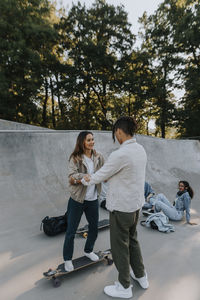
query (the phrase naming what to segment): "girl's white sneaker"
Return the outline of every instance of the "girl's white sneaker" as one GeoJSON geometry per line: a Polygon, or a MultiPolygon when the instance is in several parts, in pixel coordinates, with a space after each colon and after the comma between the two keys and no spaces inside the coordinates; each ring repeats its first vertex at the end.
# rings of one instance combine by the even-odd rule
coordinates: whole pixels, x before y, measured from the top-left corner
{"type": "Polygon", "coordinates": [[[99,259],[98,255],[97,255],[93,252],[88,253],[84,252],[84,255],[90,259],[90,260],[94,261],[98,261],[99,259]]]}
{"type": "Polygon", "coordinates": [[[66,260],[64,263],[64,267],[67,272],[75,270],[74,269],[74,267],[72,263],[72,260],[66,260]]]}

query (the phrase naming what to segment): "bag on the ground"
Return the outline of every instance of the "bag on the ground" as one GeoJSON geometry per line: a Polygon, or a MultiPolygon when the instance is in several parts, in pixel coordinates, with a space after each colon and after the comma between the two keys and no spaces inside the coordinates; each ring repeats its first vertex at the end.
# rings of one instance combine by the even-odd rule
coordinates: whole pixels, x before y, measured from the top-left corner
{"type": "Polygon", "coordinates": [[[66,231],[67,227],[67,216],[66,214],[61,216],[55,217],[51,217],[47,216],[42,220],[40,230],[42,230],[43,228],[44,233],[49,236],[53,236],[58,235],[58,234],[66,231]]]}
{"type": "Polygon", "coordinates": [[[174,226],[171,224],[169,224],[169,219],[164,213],[160,212],[156,213],[154,213],[149,216],[145,221],[141,221],[140,224],[146,227],[158,230],[158,231],[167,233],[172,232],[176,231],[175,230],[174,226]]]}
{"type": "MultiPolygon", "coordinates": [[[[157,230],[158,230],[158,227],[154,221],[153,220],[149,223],[151,228],[157,230]]],[[[150,226],[146,226],[146,221],[144,220],[139,222],[141,223],[140,224],[143,226],[149,227],[150,226]]]]}

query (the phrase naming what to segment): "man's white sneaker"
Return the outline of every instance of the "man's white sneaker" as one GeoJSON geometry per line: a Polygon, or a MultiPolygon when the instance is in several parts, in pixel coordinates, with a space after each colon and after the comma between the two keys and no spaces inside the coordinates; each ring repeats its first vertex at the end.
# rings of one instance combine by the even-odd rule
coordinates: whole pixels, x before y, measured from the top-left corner
{"type": "Polygon", "coordinates": [[[106,286],[104,289],[104,293],[108,295],[108,296],[120,298],[131,298],[133,296],[132,291],[132,285],[128,286],[130,287],[125,289],[119,282],[115,282],[114,285],[106,286]]]}
{"type": "Polygon", "coordinates": [[[90,260],[94,261],[98,261],[99,260],[99,256],[97,255],[93,252],[88,253],[84,252],[84,255],[90,259],[90,260]]]}
{"type": "Polygon", "coordinates": [[[75,270],[74,269],[74,267],[72,263],[72,260],[66,260],[64,263],[64,267],[67,272],[75,270]]]}
{"type": "Polygon", "coordinates": [[[145,270],[145,276],[138,278],[136,278],[136,277],[132,269],[131,268],[130,274],[133,279],[137,281],[138,281],[138,282],[143,289],[147,289],[149,286],[149,285],[148,279],[147,274],[145,270]]]}

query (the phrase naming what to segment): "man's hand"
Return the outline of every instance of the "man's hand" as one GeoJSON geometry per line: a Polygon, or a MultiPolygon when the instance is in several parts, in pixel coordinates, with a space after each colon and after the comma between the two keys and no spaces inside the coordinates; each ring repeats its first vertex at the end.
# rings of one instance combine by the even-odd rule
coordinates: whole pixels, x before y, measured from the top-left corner
{"type": "Polygon", "coordinates": [[[88,175],[86,175],[83,177],[86,182],[89,182],[91,178],[91,176],[87,174],[88,175]]]}
{"type": "Polygon", "coordinates": [[[83,185],[88,186],[90,181],[90,175],[86,174],[82,179],[81,182],[83,185]]]}

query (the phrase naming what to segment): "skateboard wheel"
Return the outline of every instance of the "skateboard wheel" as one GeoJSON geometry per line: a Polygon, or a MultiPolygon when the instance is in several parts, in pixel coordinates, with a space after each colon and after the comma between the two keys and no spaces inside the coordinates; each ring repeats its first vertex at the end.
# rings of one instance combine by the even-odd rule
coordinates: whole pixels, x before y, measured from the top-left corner
{"type": "Polygon", "coordinates": [[[112,265],[113,264],[113,260],[109,258],[107,258],[107,263],[108,265],[112,265]]]}
{"type": "Polygon", "coordinates": [[[56,288],[60,286],[61,285],[61,281],[58,279],[54,279],[53,282],[53,286],[56,288]]]}
{"type": "Polygon", "coordinates": [[[83,237],[86,238],[87,238],[88,234],[89,233],[83,233],[83,237]]]}

